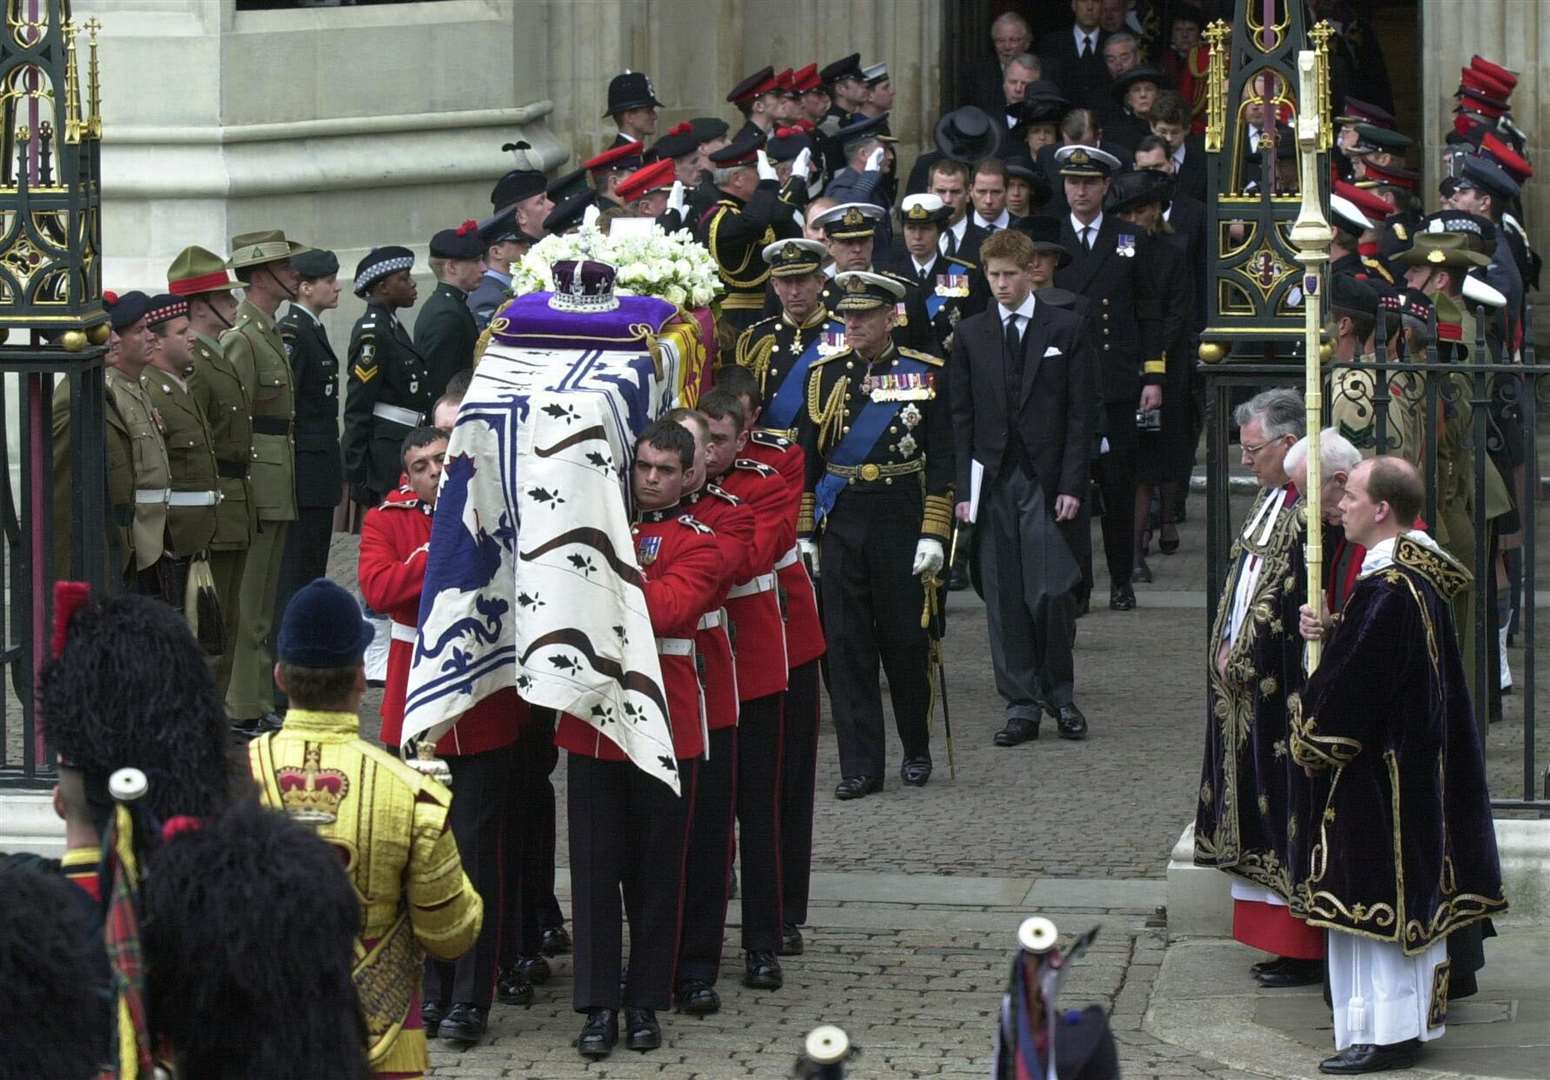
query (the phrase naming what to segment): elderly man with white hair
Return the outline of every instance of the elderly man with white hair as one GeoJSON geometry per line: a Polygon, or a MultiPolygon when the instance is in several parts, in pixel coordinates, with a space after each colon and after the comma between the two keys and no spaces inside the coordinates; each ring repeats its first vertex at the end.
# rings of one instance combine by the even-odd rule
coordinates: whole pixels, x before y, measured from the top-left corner
{"type": "MultiPolygon", "coordinates": [[[[1325,612],[1340,611],[1359,573],[1365,551],[1361,546],[1350,542],[1341,527],[1340,499],[1345,495],[1345,484],[1352,470],[1362,459],[1362,452],[1332,426],[1320,432],[1321,492],[1321,517],[1324,524],[1323,545],[1325,596],[1325,612]]],[[[1298,491],[1307,491],[1307,463],[1309,440],[1305,435],[1287,451],[1283,468],[1298,491]]]]}

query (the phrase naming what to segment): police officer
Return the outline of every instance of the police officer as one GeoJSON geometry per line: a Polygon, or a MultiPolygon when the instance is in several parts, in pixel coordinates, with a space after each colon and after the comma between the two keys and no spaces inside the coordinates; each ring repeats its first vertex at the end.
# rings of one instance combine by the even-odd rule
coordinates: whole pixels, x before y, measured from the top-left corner
{"type": "Polygon", "coordinates": [[[299,277],[298,296],[278,326],[293,368],[295,391],[295,426],[297,519],[289,531],[282,563],[281,582],[274,608],[277,622],[295,591],[314,579],[326,576],[334,513],[342,498],[343,481],[339,435],[339,364],[320,318],[327,311],[337,308],[340,294],[337,257],[333,251],[313,250],[298,254],[291,262],[299,277]]]}
{"type": "Polygon", "coordinates": [[[469,220],[455,229],[442,229],[429,240],[430,266],[438,284],[416,318],[414,340],[416,349],[424,359],[429,373],[427,391],[433,402],[444,393],[448,382],[455,373],[472,369],[479,328],[467,302],[468,294],[479,284],[483,270],[483,249],[476,222],[469,220]]]}
{"type": "Polygon", "coordinates": [[[236,288],[220,255],[193,245],[180,252],[168,269],[168,292],[187,300],[189,325],[193,340],[190,389],[210,425],[219,494],[214,537],[210,543],[210,566],[225,626],[224,647],[216,672],[218,690],[227,692],[239,638],[241,585],[248,549],[255,532],[255,513],[249,476],[253,454],[253,373],[240,371],[224,353],[217,339],[235,323],[237,302],[231,291],[236,288]]]}
{"type": "Polygon", "coordinates": [[[764,289],[770,274],[759,255],[765,246],[779,238],[800,236],[800,227],[793,217],[794,205],[782,201],[778,174],[764,152],[764,134],[756,129],[742,133],[732,143],[708,156],[720,197],[712,211],[702,221],[695,234],[714,256],[726,293],[722,300],[722,322],[739,332],[760,319],[765,303],[764,289]]]}
{"type": "Polygon", "coordinates": [[[394,312],[414,306],[417,290],[410,272],[414,261],[413,253],[405,247],[387,246],[370,250],[356,268],[354,291],[368,302],[366,311],[355,324],[348,352],[349,367],[343,448],[345,476],[351,487],[351,498],[364,510],[372,508],[399,485],[401,443],[406,434],[422,424],[434,401],[429,390],[427,366],[394,312]]]}
{"type": "Polygon", "coordinates": [[[891,277],[861,271],[838,274],[835,284],[842,294],[834,306],[846,325],[847,349],[816,360],[800,438],[806,457],[807,483],[798,520],[799,543],[810,562],[821,566],[825,636],[829,646],[830,695],[842,765],[836,798],[853,800],[883,789],[885,743],[877,664],[880,657],[888,682],[904,754],[901,777],[907,785],[922,786],[932,774],[926,718],[929,693],[927,632],[921,627],[924,598],[921,579],[941,569],[951,527],[953,459],[943,361],[935,356],[895,345],[891,328],[905,288],[891,277]]]}
{"type": "Polygon", "coordinates": [[[183,604],[191,560],[203,557],[215,532],[217,503],[216,466],[209,423],[188,385],[193,363],[188,344],[187,300],[164,293],[152,299],[146,319],[152,334],[153,347],[148,365],[141,374],[140,383],[158,419],[167,450],[170,476],[166,531],[167,549],[164,557],[169,571],[163,583],[163,594],[173,605],[183,604]]]}
{"type": "MultiPolygon", "coordinates": [[[[1072,254],[1072,261],[1057,273],[1055,285],[1086,297],[1090,305],[1089,318],[1099,361],[1104,404],[1102,427],[1109,449],[1097,459],[1096,469],[1103,495],[1102,531],[1110,582],[1110,608],[1131,611],[1136,603],[1132,586],[1134,501],[1136,488],[1137,414],[1160,408],[1165,372],[1162,323],[1149,266],[1151,240],[1138,228],[1103,212],[1103,199],[1119,163],[1111,154],[1094,147],[1074,144],[1055,151],[1070,212],[1061,229],[1061,244],[1072,254]]],[[[1084,566],[1084,588],[1078,606],[1084,610],[1091,580],[1091,569],[1084,566]]]]}
{"type": "Polygon", "coordinates": [[[651,80],[645,73],[626,71],[612,79],[608,85],[606,119],[612,119],[620,130],[609,148],[635,143],[642,144],[657,131],[657,109],[665,107],[655,97],[651,80]]]}
{"type": "Polygon", "coordinates": [[[295,299],[299,278],[290,264],[291,257],[308,249],[287,239],[280,230],[236,235],[228,264],[244,287],[244,299],[237,309],[235,325],[219,339],[225,356],[253,389],[251,490],[258,523],[244,567],[239,602],[242,609],[237,650],[226,704],[234,725],[247,734],[280,724],[275,708],[271,641],[272,617],[286,535],[296,516],[293,428],[294,406],[292,373],[274,317],[282,300],[295,299]]]}
{"type": "Polygon", "coordinates": [[[813,219],[812,225],[822,229],[833,263],[826,271],[831,278],[822,293],[825,306],[838,316],[838,303],[847,294],[837,283],[837,274],[850,271],[864,271],[876,273],[894,280],[904,290],[896,311],[892,335],[901,346],[939,356],[944,351],[928,316],[922,292],[912,281],[876,268],[874,261],[877,224],[887,211],[871,203],[844,203],[833,207],[813,219]]]}

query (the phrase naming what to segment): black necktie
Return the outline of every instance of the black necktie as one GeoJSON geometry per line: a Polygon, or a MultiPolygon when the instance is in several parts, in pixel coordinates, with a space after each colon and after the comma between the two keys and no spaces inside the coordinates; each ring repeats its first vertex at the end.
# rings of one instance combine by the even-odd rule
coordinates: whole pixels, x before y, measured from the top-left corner
{"type": "Polygon", "coordinates": [[[1081,56],[1082,60],[1090,60],[1093,54],[1091,37],[1084,34],[1081,56]]]}
{"type": "Polygon", "coordinates": [[[950,256],[956,254],[957,242],[957,235],[950,230],[945,233],[945,254],[950,256]]]}
{"type": "Polygon", "coordinates": [[[1090,226],[1084,226],[1081,232],[1081,242],[1085,250],[1090,252],[1092,248],[1091,236],[1094,229],[1090,226]]]}
{"type": "Polygon", "coordinates": [[[917,278],[919,283],[924,286],[928,283],[930,279],[929,268],[923,267],[917,267],[917,278]]]}
{"type": "Polygon", "coordinates": [[[1022,368],[1021,359],[1021,349],[1022,343],[1018,328],[1018,315],[1014,313],[1006,318],[1005,324],[1004,343],[1004,383],[1008,407],[1012,407],[1020,397],[1022,368]]]}

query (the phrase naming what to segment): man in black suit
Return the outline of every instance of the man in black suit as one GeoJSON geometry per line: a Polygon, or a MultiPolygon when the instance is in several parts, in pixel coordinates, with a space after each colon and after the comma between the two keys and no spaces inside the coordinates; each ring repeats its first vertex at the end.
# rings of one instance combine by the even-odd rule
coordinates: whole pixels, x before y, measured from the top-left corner
{"type": "Polygon", "coordinates": [[[1176,179],[1176,194],[1203,203],[1206,197],[1207,175],[1205,155],[1202,141],[1196,136],[1190,134],[1191,112],[1189,104],[1176,92],[1164,91],[1158,94],[1151,111],[1151,131],[1167,143],[1176,179]]]}
{"type": "Polygon", "coordinates": [[[1075,534],[1087,524],[1081,507],[1087,494],[1089,457],[1092,448],[1094,356],[1082,321],[1072,312],[1038,302],[1032,292],[1033,242],[1019,230],[1005,230],[987,238],[980,250],[996,305],[963,321],[955,334],[949,370],[959,501],[954,509],[959,522],[977,521],[995,680],[1006,707],[1005,727],[993,739],[998,746],[1014,746],[1037,737],[1042,712],[1055,716],[1061,738],[1084,739],[1088,724],[1073,700],[1074,591],[1081,579],[1075,534]],[[973,480],[976,466],[982,470],[977,492],[973,480]]]}
{"type": "Polygon", "coordinates": [[[992,22],[991,33],[995,62],[991,63],[988,59],[968,66],[960,104],[977,106],[992,115],[1005,104],[1002,92],[1004,70],[1015,57],[1030,52],[1033,44],[1033,35],[1027,20],[1018,12],[1006,11],[992,22]]]}
{"type": "Polygon", "coordinates": [[[1062,227],[1062,243],[1074,254],[1071,264],[1057,274],[1056,285],[1085,296],[1090,303],[1089,324],[1099,361],[1103,388],[1105,438],[1108,446],[1097,465],[1103,500],[1102,532],[1110,580],[1110,608],[1123,611],[1135,608],[1135,597],[1131,582],[1137,439],[1136,414],[1160,407],[1164,370],[1160,319],[1150,275],[1144,269],[1151,241],[1138,229],[1103,214],[1102,206],[1111,175],[1119,169],[1119,161],[1101,149],[1075,144],[1056,151],[1070,212],[1062,227]]]}
{"type": "Polygon", "coordinates": [[[340,287],[337,280],[339,265],[335,252],[316,249],[297,254],[291,264],[300,277],[296,299],[278,326],[293,371],[297,519],[287,531],[275,608],[276,626],[294,591],[316,578],[326,576],[335,510],[343,496],[343,476],[339,430],[339,365],[320,320],[323,313],[338,306],[340,287]]]}
{"type": "Polygon", "coordinates": [[[1039,54],[1045,63],[1045,76],[1056,82],[1075,106],[1100,111],[1106,108],[1108,76],[1102,53],[1102,47],[1107,36],[1099,25],[1100,0],[1071,0],[1073,23],[1069,28],[1047,34],[1040,41],[1039,54]]]}

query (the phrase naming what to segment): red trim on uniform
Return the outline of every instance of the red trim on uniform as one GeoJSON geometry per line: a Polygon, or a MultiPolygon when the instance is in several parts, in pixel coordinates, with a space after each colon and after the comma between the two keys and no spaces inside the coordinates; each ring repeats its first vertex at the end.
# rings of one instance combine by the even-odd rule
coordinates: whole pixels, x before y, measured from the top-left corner
{"type": "Polygon", "coordinates": [[[1439,322],[1437,331],[1438,337],[1443,340],[1453,342],[1463,342],[1462,324],[1450,323],[1439,322]]]}

